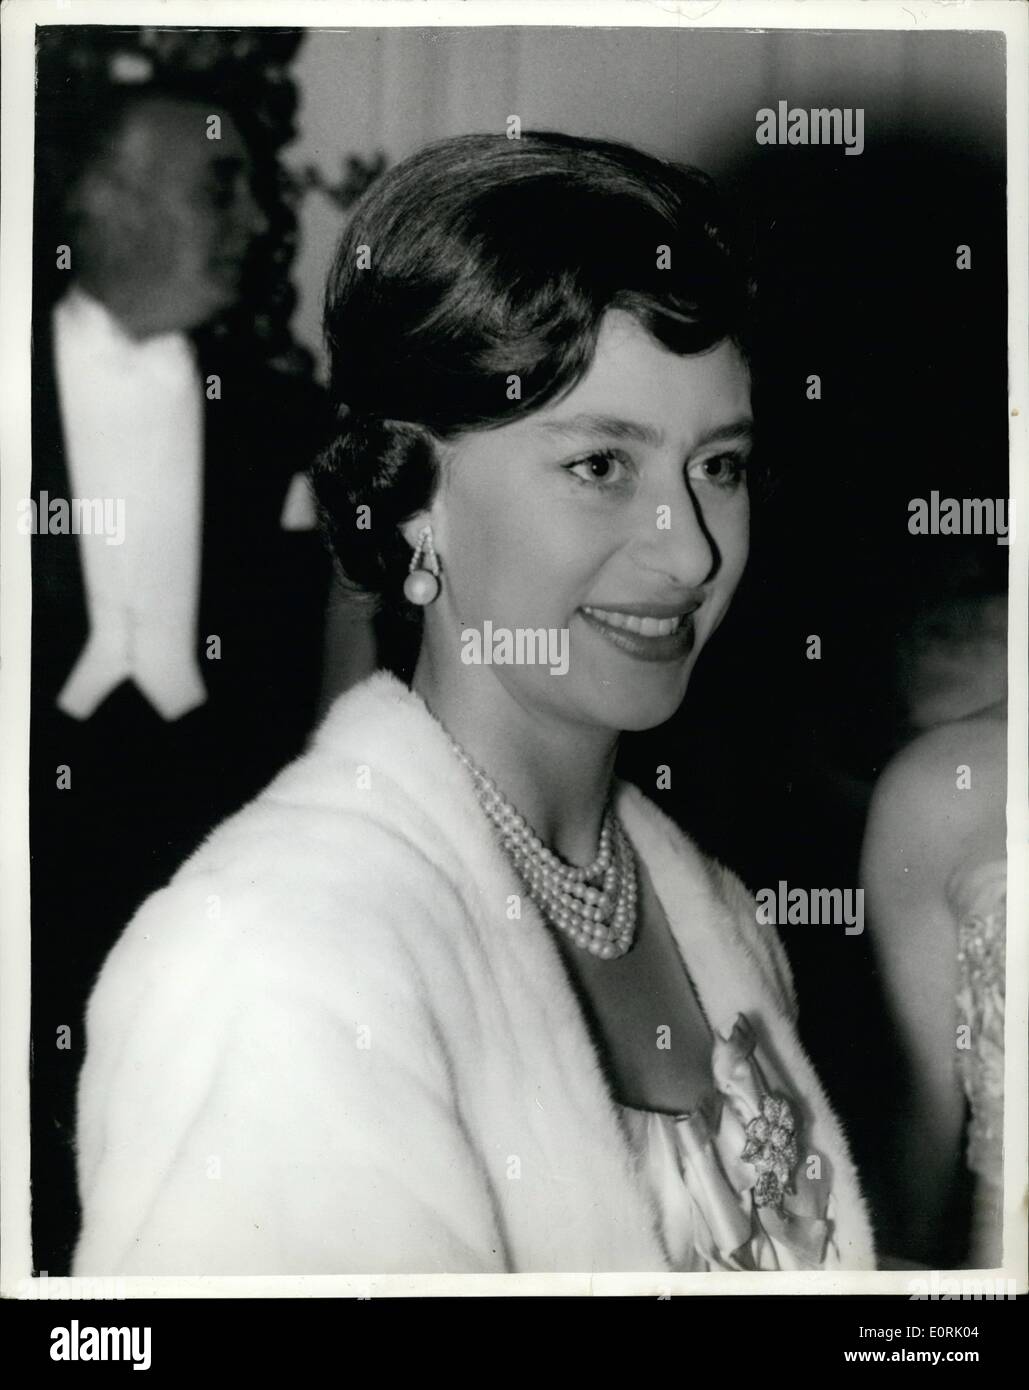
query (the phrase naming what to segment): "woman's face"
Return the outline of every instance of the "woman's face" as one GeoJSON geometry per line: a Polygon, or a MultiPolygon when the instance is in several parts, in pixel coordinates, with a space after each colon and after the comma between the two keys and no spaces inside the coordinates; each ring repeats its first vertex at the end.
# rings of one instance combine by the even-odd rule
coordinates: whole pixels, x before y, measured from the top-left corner
{"type": "Polygon", "coordinates": [[[750,383],[739,350],[726,342],[702,355],[681,357],[663,348],[631,315],[611,310],[602,322],[595,358],[587,374],[565,398],[504,427],[468,435],[444,449],[442,482],[429,513],[405,531],[429,521],[443,573],[440,596],[426,611],[425,640],[432,665],[458,663],[463,679],[497,682],[530,713],[621,731],[650,728],[671,717],[681,702],[697,655],[724,616],[747,559],[749,506],[744,470],[750,447],[750,383]]]}

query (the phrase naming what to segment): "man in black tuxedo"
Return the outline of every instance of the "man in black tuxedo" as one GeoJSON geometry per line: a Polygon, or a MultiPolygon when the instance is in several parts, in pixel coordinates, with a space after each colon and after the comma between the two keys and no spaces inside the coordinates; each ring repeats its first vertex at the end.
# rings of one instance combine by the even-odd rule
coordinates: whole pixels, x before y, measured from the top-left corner
{"type": "Polygon", "coordinates": [[[120,101],[73,181],[55,259],[68,266],[66,291],[53,304],[35,287],[33,346],[32,693],[30,816],[32,917],[32,1179],[34,1266],[53,1275],[67,1272],[79,1220],[74,1167],[74,1093],[84,1049],[84,1005],[104,956],[141,901],[162,885],[212,827],[247,800],[301,747],[315,717],[330,567],[316,533],[305,474],[328,429],[322,393],[310,383],[270,370],[251,346],[204,328],[236,299],[248,250],[267,222],[252,193],[250,156],[229,111],[191,97],[148,90],[120,101]]]}

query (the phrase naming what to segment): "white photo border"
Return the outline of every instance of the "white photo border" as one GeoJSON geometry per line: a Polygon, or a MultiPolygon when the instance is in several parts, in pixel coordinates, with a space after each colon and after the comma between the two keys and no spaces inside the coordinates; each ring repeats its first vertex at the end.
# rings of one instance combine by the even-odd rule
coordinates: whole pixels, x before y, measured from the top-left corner
{"type": "MultiPolygon", "coordinates": [[[[1019,525],[1009,551],[1008,889],[1012,923],[1021,924],[1029,897],[1029,684],[1027,680],[1029,617],[1029,308],[1029,189],[1029,8],[1018,0],[943,0],[928,4],[854,0],[700,0],[656,6],[641,0],[291,0],[18,0],[2,12],[2,202],[0,214],[0,523],[0,910],[0,1296],[75,1298],[100,1280],[49,1279],[45,1295],[33,1288],[29,1207],[29,1029],[30,969],[28,841],[30,574],[29,539],[15,527],[16,500],[30,494],[30,360],[35,26],[93,24],[168,27],[286,27],[299,29],[541,27],[858,31],[993,31],[1005,34],[1008,209],[1008,340],[1010,496],[1019,525]]],[[[1029,1030],[1029,934],[1016,928],[1007,935],[1004,1265],[988,1272],[958,1271],[628,1273],[249,1277],[130,1277],[109,1281],[121,1298],[515,1296],[809,1295],[906,1294],[929,1280],[1014,1280],[1018,1292],[1027,1291],[1027,1233],[1022,1201],[1027,1160],[1027,1034],[1029,1030]]]]}

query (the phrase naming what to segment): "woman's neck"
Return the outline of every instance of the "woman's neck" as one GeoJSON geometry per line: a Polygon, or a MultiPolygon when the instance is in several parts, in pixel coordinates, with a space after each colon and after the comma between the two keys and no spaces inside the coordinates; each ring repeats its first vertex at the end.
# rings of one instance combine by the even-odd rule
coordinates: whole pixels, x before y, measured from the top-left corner
{"type": "Polygon", "coordinates": [[[469,679],[467,670],[455,674],[449,665],[435,664],[423,645],[411,686],[455,741],[494,782],[502,795],[518,809],[542,840],[560,856],[573,863],[586,864],[594,858],[613,774],[618,740],[618,733],[542,715],[538,706],[529,707],[491,673],[481,672],[482,679],[469,679]]]}

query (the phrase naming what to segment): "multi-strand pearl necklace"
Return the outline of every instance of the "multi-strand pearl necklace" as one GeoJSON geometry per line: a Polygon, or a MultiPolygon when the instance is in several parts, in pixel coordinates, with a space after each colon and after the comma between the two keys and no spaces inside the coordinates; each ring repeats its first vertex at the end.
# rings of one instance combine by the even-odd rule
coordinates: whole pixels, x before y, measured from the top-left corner
{"type": "Polygon", "coordinates": [[[491,780],[452,738],[453,750],[472,775],[481,806],[499,834],[499,841],[525,884],[530,897],[547,921],[579,946],[602,959],[613,959],[628,953],[635,936],[638,892],[635,856],[622,826],[610,805],[604,811],[598,854],[588,867],[571,866],[548,848],[491,780]]]}

